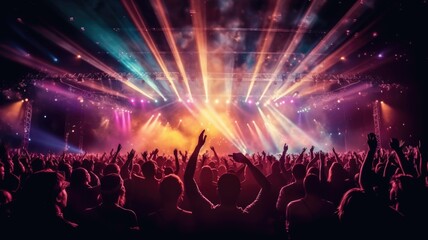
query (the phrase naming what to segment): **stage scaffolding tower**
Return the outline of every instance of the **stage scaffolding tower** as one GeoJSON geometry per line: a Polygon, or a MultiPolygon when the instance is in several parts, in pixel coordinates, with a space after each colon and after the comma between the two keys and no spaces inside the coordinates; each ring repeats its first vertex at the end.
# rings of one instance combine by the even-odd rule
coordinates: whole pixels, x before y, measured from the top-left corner
{"type": "Polygon", "coordinates": [[[25,105],[24,122],[23,120],[24,130],[22,143],[22,147],[25,149],[27,149],[29,144],[30,138],[31,123],[32,115],[32,104],[30,101],[26,101],[24,107],[25,105]]]}
{"type": "Polygon", "coordinates": [[[380,117],[379,102],[377,99],[373,104],[373,113],[374,127],[374,131],[376,136],[378,140],[378,147],[381,147],[382,145],[381,139],[380,122],[380,117]]]}

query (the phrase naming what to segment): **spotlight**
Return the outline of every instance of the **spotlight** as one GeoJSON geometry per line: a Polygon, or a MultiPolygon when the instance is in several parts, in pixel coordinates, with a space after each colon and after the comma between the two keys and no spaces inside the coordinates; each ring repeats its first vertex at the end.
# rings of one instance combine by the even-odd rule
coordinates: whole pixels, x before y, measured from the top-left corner
{"type": "Polygon", "coordinates": [[[219,102],[219,100],[217,99],[215,99],[215,103],[218,104],[219,102]]]}
{"type": "Polygon", "coordinates": [[[144,103],[144,100],[142,99],[139,101],[142,103],[144,103]]]}
{"type": "Polygon", "coordinates": [[[24,101],[27,102],[28,102],[28,98],[25,98],[24,101]]]}
{"type": "Polygon", "coordinates": [[[156,103],[159,101],[156,99],[153,101],[156,103]]]}
{"type": "Polygon", "coordinates": [[[230,102],[230,100],[226,100],[226,104],[229,104],[230,102]]]}
{"type": "Polygon", "coordinates": [[[81,59],[81,55],[79,53],[76,57],[77,59],[81,59]]]}
{"type": "Polygon", "coordinates": [[[135,99],[131,99],[131,102],[134,103],[135,101],[135,99]]]}

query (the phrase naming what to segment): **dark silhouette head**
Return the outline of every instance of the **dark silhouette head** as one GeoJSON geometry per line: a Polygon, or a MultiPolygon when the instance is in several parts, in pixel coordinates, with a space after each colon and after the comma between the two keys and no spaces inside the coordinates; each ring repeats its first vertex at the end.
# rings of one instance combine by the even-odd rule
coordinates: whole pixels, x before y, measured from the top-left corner
{"type": "Polygon", "coordinates": [[[203,166],[201,169],[200,176],[200,180],[201,184],[207,184],[212,182],[213,180],[213,174],[211,168],[212,167],[207,166],[203,166]]]}
{"type": "Polygon", "coordinates": [[[173,170],[171,167],[164,167],[164,170],[163,171],[165,176],[172,174],[173,174],[174,171],[173,170]]]}
{"type": "Polygon", "coordinates": [[[218,187],[218,192],[220,200],[222,205],[236,205],[241,189],[241,184],[238,177],[234,174],[228,173],[224,173],[219,179],[217,189],[218,187]]]}
{"type": "Polygon", "coordinates": [[[327,182],[340,182],[345,180],[346,178],[346,173],[342,165],[336,162],[334,162],[329,169],[327,182]]]}
{"type": "Polygon", "coordinates": [[[30,211],[43,211],[48,214],[53,211],[55,212],[57,207],[62,208],[66,206],[67,200],[67,194],[65,190],[69,183],[65,181],[63,176],[57,172],[49,171],[39,171],[30,176],[26,182],[22,190],[22,195],[21,195],[23,203],[30,211]]]}
{"type": "Polygon", "coordinates": [[[109,174],[102,177],[101,180],[101,185],[100,190],[103,202],[104,203],[112,204],[114,203],[118,203],[121,205],[125,204],[124,203],[124,199],[125,189],[123,183],[123,181],[119,174],[116,174],[112,173],[114,174],[109,174]]]}
{"type": "Polygon", "coordinates": [[[178,176],[174,174],[169,174],[171,175],[166,176],[161,182],[159,186],[160,195],[162,203],[174,203],[176,204],[178,200],[182,197],[184,186],[183,188],[183,183],[178,176]]]}
{"type": "Polygon", "coordinates": [[[88,172],[85,168],[76,168],[78,169],[74,169],[71,175],[70,181],[70,185],[71,187],[86,186],[88,185],[90,180],[90,176],[88,172]]]}
{"type": "Polygon", "coordinates": [[[93,161],[88,159],[84,159],[82,162],[82,166],[80,166],[84,168],[88,171],[93,171],[94,167],[94,163],[93,161]]]}
{"type": "Polygon", "coordinates": [[[148,161],[144,163],[143,163],[141,167],[144,177],[149,178],[154,178],[154,177],[156,173],[156,166],[154,162],[152,161],[148,161]]]}
{"type": "Polygon", "coordinates": [[[33,172],[37,172],[45,169],[45,164],[44,160],[43,160],[40,158],[35,158],[31,163],[31,168],[33,172]]]}
{"type": "Polygon", "coordinates": [[[298,164],[300,163],[296,164],[295,164],[292,169],[292,174],[294,177],[296,181],[303,180],[306,174],[306,167],[302,164],[298,164]]]}
{"type": "Polygon", "coordinates": [[[274,175],[279,175],[281,171],[280,169],[280,165],[279,161],[274,161],[271,166],[273,176],[274,175]]]}
{"type": "Polygon", "coordinates": [[[111,163],[109,164],[105,167],[103,171],[103,175],[115,174],[119,174],[120,170],[120,167],[115,163],[111,163]]]}
{"type": "Polygon", "coordinates": [[[321,186],[318,176],[317,176],[313,174],[308,174],[304,179],[304,187],[306,195],[319,195],[320,190],[321,186]]]}
{"type": "Polygon", "coordinates": [[[363,190],[358,188],[354,188],[347,191],[343,196],[339,205],[338,210],[338,215],[341,222],[352,225],[362,223],[370,219],[371,211],[373,203],[371,200],[363,190]]]}

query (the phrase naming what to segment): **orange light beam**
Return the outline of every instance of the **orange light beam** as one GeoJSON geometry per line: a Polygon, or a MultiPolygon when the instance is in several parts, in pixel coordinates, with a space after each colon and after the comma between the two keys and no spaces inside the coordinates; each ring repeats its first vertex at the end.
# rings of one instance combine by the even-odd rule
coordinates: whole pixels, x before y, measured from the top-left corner
{"type": "MultiPolygon", "coordinates": [[[[276,32],[274,31],[270,31],[274,26],[275,22],[274,20],[274,16],[278,15],[282,6],[283,1],[276,1],[275,4],[272,15],[271,16],[268,29],[262,36],[263,42],[261,49],[260,54],[257,59],[257,61],[252,74],[249,87],[247,93],[245,100],[246,101],[247,101],[250,95],[255,82],[257,76],[265,59],[266,53],[270,46],[275,36],[276,32]]],[[[282,13],[285,14],[287,13],[282,13]]]]}
{"type": "Polygon", "coordinates": [[[285,62],[290,55],[296,48],[300,42],[305,33],[305,29],[310,27],[314,21],[306,21],[309,17],[315,15],[315,13],[319,11],[326,1],[313,1],[304,15],[301,19],[302,19],[298,29],[294,34],[292,39],[287,45],[283,54],[281,58],[276,65],[273,72],[272,77],[268,82],[261,95],[260,96],[259,101],[261,101],[271,85],[275,80],[282,69],[285,62]]]}
{"type": "MultiPolygon", "coordinates": [[[[359,49],[367,44],[371,39],[368,37],[357,37],[359,38],[354,38],[348,41],[341,46],[331,54],[330,54],[323,60],[314,68],[307,74],[302,78],[300,82],[293,84],[290,88],[289,84],[286,84],[279,89],[276,94],[276,99],[277,99],[290,93],[295,91],[299,87],[308,82],[311,82],[309,78],[312,74],[325,72],[339,62],[340,56],[347,56],[354,52],[359,50],[359,49]],[[277,93],[283,89],[285,89],[284,93],[279,94],[277,93]]],[[[363,36],[367,36],[365,33],[369,31],[375,22],[373,22],[363,30],[359,33],[363,36]]],[[[312,93],[315,91],[308,91],[308,93],[312,93]]],[[[350,71],[345,71],[348,73],[350,71]]]]}
{"type": "MultiPolygon", "coordinates": [[[[350,25],[349,19],[353,19],[361,15],[364,10],[364,5],[357,1],[346,13],[328,33],[311,51],[307,56],[293,71],[291,75],[301,72],[304,69],[309,67],[321,56],[323,56],[319,53],[324,53],[329,50],[330,42],[335,42],[350,25]]],[[[276,99],[278,99],[277,93],[280,92],[288,86],[285,85],[278,90],[277,90],[273,97],[276,99]]],[[[280,94],[283,96],[285,94],[280,94]]]]}
{"type": "Polygon", "coordinates": [[[159,0],[154,1],[152,0],[151,2],[160,23],[163,29],[166,29],[162,32],[164,32],[166,39],[170,47],[179,71],[182,77],[188,92],[189,96],[190,99],[193,100],[193,98],[190,87],[186,72],[184,66],[183,62],[178,49],[173,35],[171,29],[171,27],[167,18],[165,11],[165,9],[161,1],[159,0]]]}
{"type": "Polygon", "coordinates": [[[134,0],[122,0],[122,3],[127,11],[138,30],[141,35],[144,39],[153,55],[164,73],[178,99],[181,99],[177,89],[164,61],[159,52],[155,43],[147,30],[146,25],[142,16],[136,5],[134,0]]]}
{"type": "Polygon", "coordinates": [[[205,26],[205,9],[204,7],[205,1],[195,0],[191,0],[191,7],[195,12],[192,16],[193,30],[194,28],[196,42],[198,50],[200,67],[201,69],[202,79],[204,87],[205,95],[205,100],[209,102],[208,79],[207,53],[207,43],[205,31],[206,27],[205,26]]]}

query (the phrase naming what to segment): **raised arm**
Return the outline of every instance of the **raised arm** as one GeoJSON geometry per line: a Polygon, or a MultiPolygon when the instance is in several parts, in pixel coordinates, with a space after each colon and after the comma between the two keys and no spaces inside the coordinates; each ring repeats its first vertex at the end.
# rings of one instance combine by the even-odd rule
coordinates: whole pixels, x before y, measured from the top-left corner
{"type": "Polygon", "coordinates": [[[116,163],[116,160],[119,153],[122,148],[121,144],[118,144],[117,150],[116,151],[113,156],[111,160],[111,163],[116,163]]]}
{"type": "Polygon", "coordinates": [[[215,158],[217,162],[217,166],[221,165],[220,164],[220,159],[214,147],[212,146],[209,148],[213,151],[214,155],[214,159],[215,158]]]}
{"type": "Polygon", "coordinates": [[[326,183],[327,179],[325,171],[325,155],[321,150],[319,153],[320,164],[319,167],[319,177],[320,181],[322,184],[326,183]]]}
{"type": "Polygon", "coordinates": [[[176,168],[174,172],[174,174],[178,175],[180,170],[180,166],[178,158],[178,153],[177,149],[174,149],[173,153],[174,155],[176,168]]]}
{"type": "Polygon", "coordinates": [[[409,162],[406,158],[404,154],[402,149],[404,143],[395,138],[392,138],[390,142],[390,146],[397,154],[399,159],[398,160],[400,168],[404,174],[410,174],[415,177],[416,177],[417,174],[414,167],[409,162]]]}
{"type": "Polygon", "coordinates": [[[185,191],[191,202],[193,210],[200,210],[200,208],[212,207],[213,205],[209,200],[205,198],[201,192],[200,192],[195,180],[194,175],[196,170],[197,160],[199,153],[206,140],[207,136],[204,134],[206,130],[203,130],[199,136],[198,143],[190,157],[185,170],[184,175],[184,179],[185,191]]]}
{"type": "Polygon", "coordinates": [[[310,149],[310,154],[311,160],[314,159],[314,155],[313,150],[314,152],[314,147],[313,145],[310,149]]]}
{"type": "Polygon", "coordinates": [[[305,152],[305,151],[308,149],[304,147],[302,150],[302,151],[296,161],[296,163],[302,163],[303,161],[303,156],[305,152]]]}
{"type": "Polygon", "coordinates": [[[280,163],[280,169],[282,174],[285,174],[287,170],[285,168],[285,160],[288,149],[288,145],[285,143],[283,147],[282,155],[281,156],[279,161],[280,163]]]}
{"type": "Polygon", "coordinates": [[[342,164],[342,161],[335,149],[333,146],[332,150],[334,154],[335,158],[338,163],[342,164]]]}
{"type": "Polygon", "coordinates": [[[254,166],[252,162],[246,157],[241,153],[233,153],[232,156],[234,161],[238,162],[239,163],[244,163],[249,169],[253,175],[258,184],[260,185],[262,189],[270,189],[270,184],[268,180],[258,168],[254,166]]]}
{"type": "Polygon", "coordinates": [[[374,184],[373,174],[372,170],[372,166],[377,146],[377,142],[376,135],[373,133],[369,133],[367,139],[367,143],[369,147],[369,151],[368,152],[361,168],[360,171],[359,179],[360,185],[366,192],[370,192],[373,190],[372,188],[374,184]]]}
{"type": "Polygon", "coordinates": [[[132,148],[128,155],[126,162],[122,165],[120,172],[121,177],[124,179],[129,179],[132,177],[132,173],[133,159],[135,155],[135,150],[133,149],[132,148]]]}

